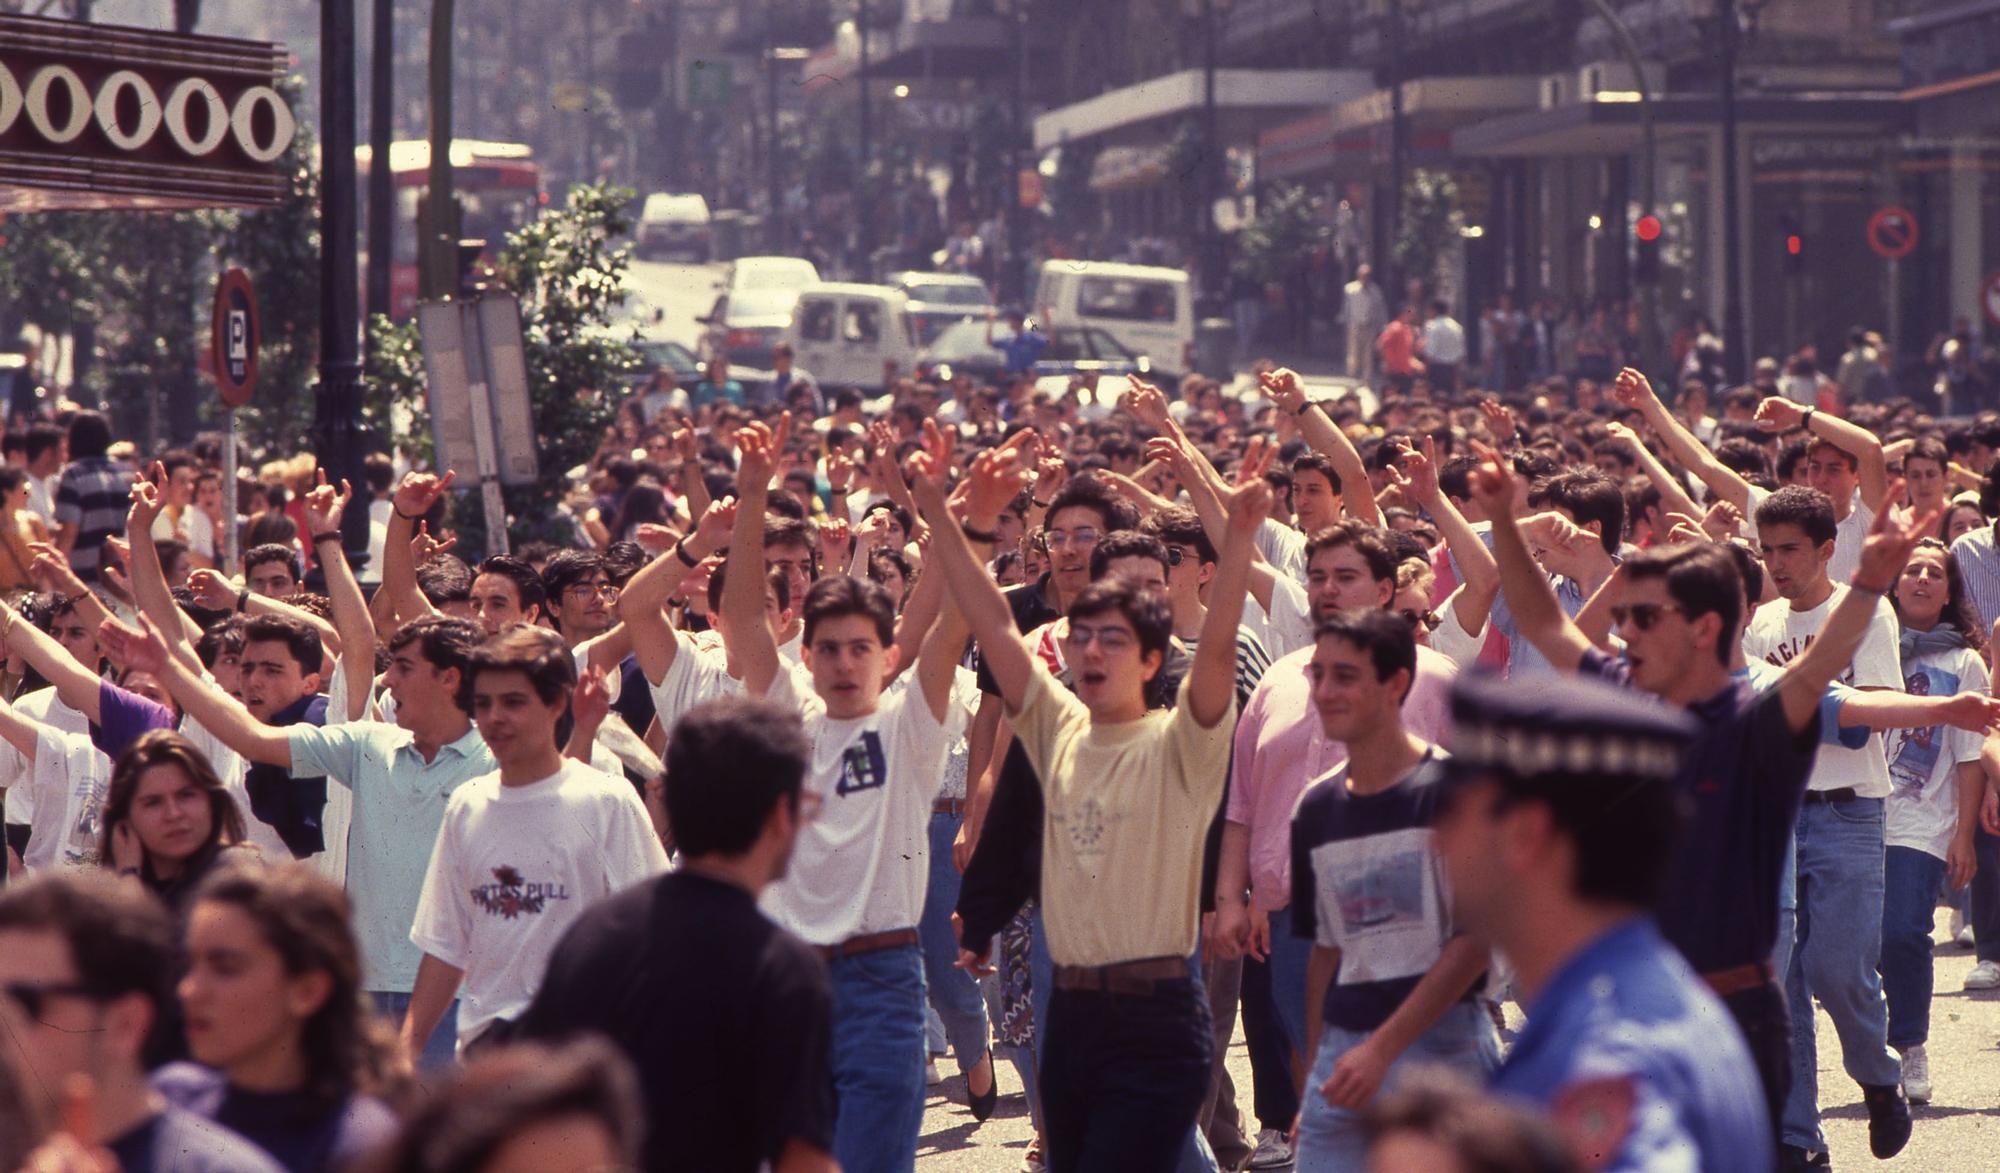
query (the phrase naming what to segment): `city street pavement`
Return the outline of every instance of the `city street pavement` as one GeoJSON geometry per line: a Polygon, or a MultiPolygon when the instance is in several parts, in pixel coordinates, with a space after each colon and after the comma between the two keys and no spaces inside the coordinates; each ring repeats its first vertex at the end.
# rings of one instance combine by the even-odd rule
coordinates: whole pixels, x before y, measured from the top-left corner
{"type": "MultiPolygon", "coordinates": [[[[1929,1048],[1934,1090],[1932,1104],[1915,1108],[1915,1132],[1905,1151],[1892,1161],[1878,1162],[1868,1152],[1866,1115],[1858,1087],[1842,1072],[1838,1042],[1827,1016],[1817,1013],[1820,1099],[1834,1170],[1927,1173],[1969,1173],[2000,1168],[2000,991],[1965,992],[1960,985],[1974,964],[1971,952],[1946,943],[1946,912],[1940,911],[1937,923],[1936,983],[1929,1048]]],[[[1002,1097],[993,1118],[976,1125],[965,1103],[964,1085],[949,1058],[940,1064],[951,1077],[932,1089],[920,1137],[917,1168],[925,1173],[996,1173],[1018,1169],[1034,1135],[1020,1085],[1010,1064],[998,1064],[1002,1097]]],[[[1245,1112],[1250,1104],[1248,1059],[1239,1029],[1227,1059],[1245,1112]]],[[[1519,1025],[1519,1009],[1509,1006],[1509,1021],[1519,1025]]]]}
{"type": "Polygon", "coordinates": [[[693,319],[710,311],[718,294],[725,267],[719,264],[682,264],[633,260],[624,279],[629,294],[621,310],[623,319],[637,321],[646,337],[682,344],[700,353],[698,342],[703,327],[693,319]]]}

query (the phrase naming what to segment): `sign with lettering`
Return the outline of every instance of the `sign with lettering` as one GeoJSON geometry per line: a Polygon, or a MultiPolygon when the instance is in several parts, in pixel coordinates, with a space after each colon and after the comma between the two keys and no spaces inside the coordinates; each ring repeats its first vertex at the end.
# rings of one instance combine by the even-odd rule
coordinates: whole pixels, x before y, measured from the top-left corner
{"type": "Polygon", "coordinates": [[[286,66],[285,49],[276,44],[0,14],[0,208],[30,211],[64,208],[173,208],[270,205],[282,199],[287,181],[274,167],[299,130],[296,117],[276,85],[286,66]]]}
{"type": "Polygon", "coordinates": [[[212,365],[221,398],[229,407],[243,407],[249,403],[255,390],[261,334],[252,282],[240,268],[230,268],[219,277],[212,319],[212,365]]]}

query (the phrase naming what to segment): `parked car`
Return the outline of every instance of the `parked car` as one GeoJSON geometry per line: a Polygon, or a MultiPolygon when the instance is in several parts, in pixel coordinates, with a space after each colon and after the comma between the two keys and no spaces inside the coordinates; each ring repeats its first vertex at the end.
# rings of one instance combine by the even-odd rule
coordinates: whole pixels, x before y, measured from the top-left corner
{"type": "Polygon", "coordinates": [[[976,277],[960,274],[906,271],[890,275],[886,283],[902,290],[909,297],[909,310],[919,343],[927,345],[949,326],[969,318],[981,320],[996,308],[985,284],[976,277]]]}
{"type": "Polygon", "coordinates": [[[892,286],[848,283],[824,283],[810,286],[800,293],[786,335],[798,367],[811,374],[823,388],[851,387],[878,392],[886,387],[892,372],[903,374],[915,370],[919,356],[906,293],[892,286]]]}
{"type": "Polygon", "coordinates": [[[1190,280],[1184,270],[1104,262],[1059,260],[1046,262],[1041,270],[1033,311],[1044,316],[1043,328],[1095,327],[1106,331],[1133,353],[1149,355],[1164,377],[1177,377],[1195,369],[1196,324],[1190,280]]]}
{"type": "Polygon", "coordinates": [[[709,314],[696,320],[706,328],[702,341],[705,353],[722,353],[731,363],[760,368],[771,368],[771,351],[789,326],[799,294],[806,287],[819,282],[819,274],[811,262],[797,257],[743,257],[732,263],[722,285],[722,290],[709,314]]]}
{"type": "Polygon", "coordinates": [[[663,366],[672,370],[680,387],[688,387],[701,377],[700,361],[694,353],[686,347],[672,341],[640,338],[630,342],[633,349],[638,353],[640,361],[632,376],[633,383],[641,383],[650,380],[654,371],[663,366]]]}
{"type": "Polygon", "coordinates": [[[704,197],[699,194],[654,193],[646,197],[639,217],[635,238],[635,250],[640,259],[697,263],[708,263],[713,253],[710,210],[704,197]]]}
{"type": "MultiPolygon", "coordinates": [[[[1048,330],[1049,345],[1031,371],[1037,378],[1085,373],[1116,375],[1151,372],[1150,357],[1134,352],[1104,330],[1086,327],[1048,330]]],[[[946,381],[965,373],[977,381],[996,382],[1004,375],[1004,357],[986,341],[988,325],[983,319],[958,323],[946,328],[925,350],[917,364],[918,373],[946,381]]],[[[1006,326],[994,327],[1004,333],[1006,326]]]]}

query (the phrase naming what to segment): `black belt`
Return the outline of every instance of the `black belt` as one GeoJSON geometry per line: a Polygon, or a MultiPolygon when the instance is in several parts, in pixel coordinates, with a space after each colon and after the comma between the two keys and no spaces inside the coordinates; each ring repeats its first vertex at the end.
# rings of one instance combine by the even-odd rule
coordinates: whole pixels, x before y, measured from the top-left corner
{"type": "Polygon", "coordinates": [[[1852,786],[1825,790],[1808,790],[1804,796],[1804,803],[1842,804],[1855,801],[1860,797],[1852,786]]]}
{"type": "Polygon", "coordinates": [[[1186,980],[1190,975],[1187,959],[1178,957],[1159,957],[1122,962],[1104,966],[1054,966],[1053,983],[1056,988],[1142,996],[1154,994],[1161,983],[1176,980],[1186,980]]]}
{"type": "Polygon", "coordinates": [[[868,953],[918,944],[918,932],[913,927],[851,937],[835,945],[813,946],[814,950],[827,962],[868,953]]]}

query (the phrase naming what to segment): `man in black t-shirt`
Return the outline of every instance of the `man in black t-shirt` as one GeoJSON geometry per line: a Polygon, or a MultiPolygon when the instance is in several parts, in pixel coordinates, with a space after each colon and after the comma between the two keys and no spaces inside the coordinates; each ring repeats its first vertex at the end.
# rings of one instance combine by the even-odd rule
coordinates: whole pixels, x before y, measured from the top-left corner
{"type": "Polygon", "coordinates": [[[586,1030],[600,1031],[629,1055],[638,1070],[648,1127],[643,1163],[647,1169],[795,1173],[831,1170],[834,1114],[830,1068],[831,988],[825,967],[809,946],[765,917],[755,903],[766,886],[784,875],[799,828],[809,814],[800,799],[809,750],[798,714],[756,699],[730,698],[698,706],[677,721],[666,751],[665,804],[682,855],[680,871],[640,884],[597,905],[578,919],[558,945],[536,998],[517,1025],[522,1038],[555,1038],[586,1030]]]}

